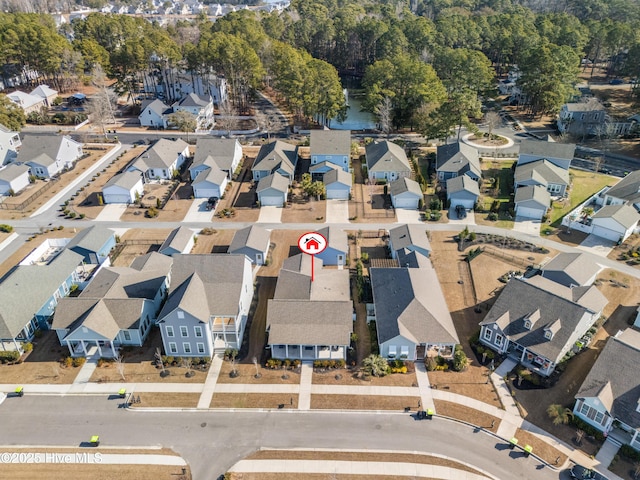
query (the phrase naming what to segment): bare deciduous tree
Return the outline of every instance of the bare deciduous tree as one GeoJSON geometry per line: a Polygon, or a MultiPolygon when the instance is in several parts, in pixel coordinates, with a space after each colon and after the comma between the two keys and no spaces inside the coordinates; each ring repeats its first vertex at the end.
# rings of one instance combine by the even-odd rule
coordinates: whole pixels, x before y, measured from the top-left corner
{"type": "Polygon", "coordinates": [[[114,358],[115,367],[122,380],[124,381],[126,380],[125,375],[125,364],[121,355],[119,355],[114,358]]]}
{"type": "Polygon", "coordinates": [[[163,374],[165,373],[165,369],[160,348],[156,348],[154,355],[155,360],[157,365],[160,367],[163,374]]]}
{"type": "Polygon", "coordinates": [[[115,123],[114,109],[117,102],[116,94],[107,86],[107,78],[100,65],[96,65],[93,70],[93,77],[92,82],[97,89],[96,93],[89,101],[87,105],[87,112],[92,123],[100,129],[106,137],[106,125],[115,123]]]}
{"type": "Polygon", "coordinates": [[[393,111],[392,100],[386,95],[375,109],[375,114],[377,115],[380,128],[381,131],[387,135],[388,135],[391,129],[393,111]]]}
{"type": "Polygon", "coordinates": [[[488,130],[489,136],[491,136],[494,129],[501,125],[502,121],[501,117],[496,111],[490,111],[485,114],[485,122],[487,126],[488,130]]]}
{"type": "Polygon", "coordinates": [[[216,121],[217,125],[220,130],[227,131],[227,136],[230,137],[231,131],[236,125],[236,117],[237,113],[236,109],[233,104],[229,101],[219,103],[219,115],[216,121]]]}
{"type": "Polygon", "coordinates": [[[256,355],[252,359],[252,361],[254,365],[256,373],[255,374],[255,378],[260,378],[261,376],[259,369],[259,366],[256,355]]]}

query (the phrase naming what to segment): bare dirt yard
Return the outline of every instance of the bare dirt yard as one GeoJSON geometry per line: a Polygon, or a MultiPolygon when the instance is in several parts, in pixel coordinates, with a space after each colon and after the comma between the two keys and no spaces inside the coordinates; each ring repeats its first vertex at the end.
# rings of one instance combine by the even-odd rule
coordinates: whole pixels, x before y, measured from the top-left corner
{"type": "Polygon", "coordinates": [[[232,377],[231,373],[234,369],[230,361],[224,361],[217,382],[217,383],[222,384],[300,384],[300,374],[298,370],[272,369],[263,367],[258,365],[258,377],[256,377],[256,369],[254,365],[250,364],[236,364],[235,369],[237,373],[237,377],[232,377]]]}
{"type": "Polygon", "coordinates": [[[562,465],[567,461],[567,456],[557,449],[535,435],[518,427],[515,436],[518,440],[518,445],[522,447],[529,444],[533,449],[533,454],[541,458],[546,462],[552,465],[562,465]]]}
{"type": "Polygon", "coordinates": [[[211,228],[202,230],[197,234],[197,241],[191,253],[194,254],[222,253],[226,253],[236,231],[237,230],[225,229],[218,230],[211,228]]]}
{"type": "Polygon", "coordinates": [[[157,367],[154,356],[157,350],[163,351],[161,335],[158,328],[153,328],[143,346],[128,350],[124,349],[122,354],[124,365],[123,376],[118,370],[116,364],[108,362],[96,368],[90,379],[91,382],[105,383],[110,382],[147,383],[204,383],[208,372],[208,366],[204,368],[198,367],[191,369],[184,368],[178,358],[175,365],[167,366],[165,370],[168,374],[162,374],[163,370],[157,367]],[[193,376],[186,376],[189,370],[193,376]]]}
{"type": "Polygon", "coordinates": [[[384,185],[365,184],[366,179],[362,175],[362,164],[364,157],[359,159],[353,160],[352,164],[355,174],[355,180],[352,189],[352,201],[349,202],[349,216],[352,222],[359,223],[385,223],[387,222],[392,223],[396,221],[395,212],[391,207],[389,195],[384,195],[384,185]]]}
{"type": "MultiPolygon", "coordinates": [[[[141,480],[189,480],[193,477],[188,466],[184,467],[186,472],[182,473],[183,467],[160,465],[129,464],[125,465],[113,464],[88,464],[38,463],[22,464],[4,464],[2,470],[4,477],[19,480],[30,480],[36,478],[46,478],[52,480],[66,480],[70,478],[89,478],[97,480],[111,480],[115,478],[135,478],[141,480]]],[[[93,454],[98,452],[104,454],[178,455],[170,449],[142,449],[128,450],[99,447],[96,449],[57,447],[55,448],[21,449],[9,448],[3,449],[8,452],[27,453],[68,453],[74,455],[79,454],[93,454]]]]}
{"type": "Polygon", "coordinates": [[[105,184],[116,174],[122,171],[129,162],[138,156],[147,148],[139,145],[128,150],[123,150],[121,154],[115,158],[113,162],[100,172],[95,173],[86,185],[82,187],[82,191],[69,203],[68,208],[78,214],[83,214],[89,219],[93,219],[97,217],[104,207],[99,201],[98,196],[101,192],[105,184]]]}
{"type": "Polygon", "coordinates": [[[80,371],[80,367],[63,367],[62,360],[69,355],[68,348],[61,346],[54,331],[47,331],[39,338],[35,339],[33,343],[34,347],[32,352],[23,356],[23,363],[10,365],[0,364],[0,383],[5,384],[71,384],[80,371]]]}
{"type": "Polygon", "coordinates": [[[183,220],[192,204],[194,200],[188,199],[175,199],[171,198],[162,209],[157,209],[158,215],[152,218],[144,213],[148,210],[141,206],[129,206],[121,216],[119,220],[122,222],[137,222],[141,221],[154,222],[178,222],[183,220]]]}
{"type": "Polygon", "coordinates": [[[334,369],[321,373],[314,371],[312,377],[312,383],[320,385],[342,385],[365,386],[411,387],[417,387],[417,381],[415,371],[404,374],[399,373],[387,375],[383,377],[367,376],[363,376],[359,378],[357,373],[351,370],[341,369],[334,369]]]}
{"type": "Polygon", "coordinates": [[[210,406],[210,408],[244,408],[297,409],[298,405],[298,394],[262,393],[250,393],[238,394],[214,393],[210,406]]]}
{"type": "Polygon", "coordinates": [[[241,170],[223,197],[216,208],[216,215],[218,220],[226,220],[248,222],[255,222],[259,216],[259,208],[257,208],[257,197],[255,189],[255,185],[252,179],[251,168],[260,147],[244,146],[243,151],[245,156],[241,170]],[[225,212],[232,211],[234,215],[220,215],[225,212]]]}
{"type": "Polygon", "coordinates": [[[125,245],[115,259],[112,260],[112,265],[118,267],[126,267],[130,265],[136,257],[158,250],[166,238],[169,234],[171,230],[167,229],[130,229],[121,236],[121,240],[125,245]]]}
{"type": "Polygon", "coordinates": [[[110,150],[110,148],[102,145],[96,145],[88,144],[84,146],[84,152],[87,156],[77,161],[75,167],[71,170],[60,175],[58,180],[53,182],[49,181],[37,180],[17,195],[7,200],[6,205],[17,205],[32,201],[21,210],[0,210],[0,218],[9,219],[17,219],[26,217],[43,205],[68,185],[85,170],[90,167],[110,150]]]}
{"type": "Polygon", "coordinates": [[[415,410],[419,410],[420,396],[398,396],[354,395],[324,394],[326,395],[311,394],[311,409],[316,409],[320,410],[327,409],[350,410],[390,410],[405,411],[407,408],[415,410]]]}
{"type": "Polygon", "coordinates": [[[489,431],[496,433],[499,427],[501,420],[498,418],[481,411],[455,403],[441,400],[434,400],[434,404],[437,415],[453,418],[482,428],[489,431]]]}
{"type": "Polygon", "coordinates": [[[316,222],[322,224],[325,220],[326,204],[326,200],[304,199],[295,197],[297,198],[290,202],[286,206],[282,211],[282,215],[281,219],[282,223],[312,223],[316,222]]]}
{"type": "Polygon", "coordinates": [[[141,408],[152,408],[156,407],[167,408],[196,408],[200,397],[200,393],[186,393],[174,392],[170,393],[164,392],[145,392],[138,394],[134,394],[136,398],[140,398],[140,403],[131,404],[132,409],[141,408]]]}

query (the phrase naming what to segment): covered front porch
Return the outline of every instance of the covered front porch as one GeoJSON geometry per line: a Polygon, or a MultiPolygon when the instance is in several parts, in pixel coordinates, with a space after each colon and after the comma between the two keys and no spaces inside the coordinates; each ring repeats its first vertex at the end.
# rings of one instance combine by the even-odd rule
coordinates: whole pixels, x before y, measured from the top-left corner
{"type": "Polygon", "coordinates": [[[273,358],[279,359],[320,360],[346,360],[347,346],[329,346],[307,345],[273,345],[271,349],[273,358]]]}
{"type": "Polygon", "coordinates": [[[426,358],[439,356],[448,359],[452,358],[455,350],[455,344],[426,344],[417,346],[416,359],[418,360],[422,360],[426,358]],[[422,357],[420,355],[422,349],[422,357]]]}
{"type": "Polygon", "coordinates": [[[87,357],[91,349],[95,347],[99,356],[99,357],[114,358],[118,356],[118,347],[114,341],[102,340],[91,340],[77,339],[75,340],[66,340],[67,346],[72,357],[87,357]]]}
{"type": "Polygon", "coordinates": [[[517,361],[522,365],[533,372],[545,377],[551,375],[555,367],[555,363],[543,356],[537,354],[529,350],[525,347],[515,342],[510,341],[506,350],[507,355],[517,361]]]}

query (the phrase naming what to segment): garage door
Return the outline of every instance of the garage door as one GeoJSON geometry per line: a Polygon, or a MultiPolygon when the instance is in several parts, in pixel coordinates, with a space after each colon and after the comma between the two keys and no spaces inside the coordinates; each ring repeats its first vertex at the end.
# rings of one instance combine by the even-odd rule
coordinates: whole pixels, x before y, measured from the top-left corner
{"type": "Polygon", "coordinates": [[[521,206],[516,208],[516,215],[528,218],[540,220],[544,213],[542,210],[532,208],[528,207],[523,207],[521,206]]]}
{"type": "Polygon", "coordinates": [[[347,200],[349,196],[349,191],[344,189],[332,189],[334,190],[327,189],[326,194],[327,199],[338,199],[347,200]]]}
{"type": "Polygon", "coordinates": [[[621,235],[620,232],[615,231],[598,225],[593,225],[592,234],[597,236],[603,238],[616,242],[620,239],[621,235]]]}
{"type": "Polygon", "coordinates": [[[282,206],[283,204],[283,197],[281,196],[273,196],[263,195],[259,197],[261,206],[282,206]]]}
{"type": "Polygon", "coordinates": [[[125,194],[105,194],[103,200],[104,198],[104,203],[109,204],[126,204],[130,203],[130,199],[129,195],[125,194]]]}
{"type": "Polygon", "coordinates": [[[415,199],[411,198],[407,198],[397,197],[395,199],[395,207],[398,208],[416,209],[418,207],[418,203],[415,199]]]}
{"type": "Polygon", "coordinates": [[[208,188],[194,188],[194,197],[197,198],[201,198],[220,197],[218,189],[208,188]]]}
{"type": "Polygon", "coordinates": [[[474,205],[474,201],[469,199],[460,199],[452,198],[450,201],[450,207],[454,209],[457,205],[461,205],[465,208],[471,210],[469,209],[473,209],[474,205]]]}

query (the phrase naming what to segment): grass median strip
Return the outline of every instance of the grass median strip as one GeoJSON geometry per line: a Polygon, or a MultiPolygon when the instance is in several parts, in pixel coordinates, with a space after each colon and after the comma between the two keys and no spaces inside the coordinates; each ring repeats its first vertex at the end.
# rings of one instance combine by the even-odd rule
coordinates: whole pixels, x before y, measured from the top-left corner
{"type": "Polygon", "coordinates": [[[486,430],[496,433],[499,427],[501,420],[497,417],[466,406],[451,402],[439,400],[434,400],[434,404],[437,414],[466,422],[483,428],[486,430]]]}
{"type": "Polygon", "coordinates": [[[192,478],[188,467],[186,467],[186,473],[182,475],[182,467],[161,465],[103,465],[93,464],[89,465],[77,464],[7,464],[2,467],[3,477],[15,480],[31,480],[37,478],[45,478],[49,480],[67,480],[71,478],[80,478],[96,480],[112,480],[116,478],[134,478],[138,480],[188,480],[192,478]]]}
{"type": "Polygon", "coordinates": [[[134,403],[134,407],[151,407],[184,408],[196,408],[200,397],[200,393],[167,393],[143,392],[138,394],[133,393],[136,398],[140,397],[140,403],[134,403]]]}
{"type": "Polygon", "coordinates": [[[258,393],[246,393],[241,394],[215,393],[210,404],[210,408],[263,408],[276,409],[278,408],[297,409],[298,405],[298,394],[280,394],[258,393]]]}
{"type": "Polygon", "coordinates": [[[311,395],[311,409],[364,410],[404,410],[407,406],[413,411],[417,411],[420,397],[416,396],[404,396],[350,395],[325,394],[321,395],[311,395]]]}
{"type": "Polygon", "coordinates": [[[567,461],[567,456],[532,433],[518,428],[515,435],[518,440],[518,444],[522,446],[529,445],[533,447],[532,453],[543,459],[546,462],[552,465],[562,465],[567,461]]]}

